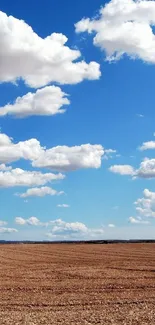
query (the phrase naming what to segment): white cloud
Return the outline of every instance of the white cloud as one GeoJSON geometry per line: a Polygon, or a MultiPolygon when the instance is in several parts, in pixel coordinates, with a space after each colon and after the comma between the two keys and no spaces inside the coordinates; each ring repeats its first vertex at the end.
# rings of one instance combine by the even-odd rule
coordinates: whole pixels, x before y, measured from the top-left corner
{"type": "Polygon", "coordinates": [[[46,234],[49,238],[56,239],[80,239],[86,239],[102,237],[104,233],[104,229],[102,228],[98,229],[92,228],[92,229],[87,227],[85,224],[78,222],[66,222],[60,219],[55,219],[57,220],[52,221],[49,223],[51,226],[52,227],[50,231],[46,234]]]}
{"type": "Polygon", "coordinates": [[[16,217],[15,220],[16,224],[23,225],[27,224],[26,223],[26,220],[21,217],[16,217]]]}
{"type": "Polygon", "coordinates": [[[42,87],[52,82],[57,82],[61,84],[75,84],[87,79],[92,80],[100,78],[100,65],[95,62],[91,62],[88,64],[84,61],[79,61],[81,54],[78,50],[71,49],[65,45],[68,39],[65,35],[54,33],[43,39],[36,34],[31,27],[22,20],[17,19],[12,16],[8,16],[4,13],[0,11],[0,63],[1,61],[0,70],[0,82],[14,82],[20,78],[24,80],[27,85],[34,88],[42,87]]]}
{"type": "Polygon", "coordinates": [[[25,225],[34,226],[50,227],[50,229],[46,234],[46,236],[52,239],[63,239],[75,239],[79,240],[88,239],[103,238],[104,231],[103,227],[99,228],[88,228],[84,223],[78,222],[66,222],[61,219],[57,219],[46,222],[41,222],[38,218],[34,217],[31,217],[27,219],[20,217],[16,217],[15,219],[15,223],[21,226],[27,226],[25,225]]]}
{"type": "Polygon", "coordinates": [[[138,169],[133,169],[135,168],[129,165],[115,165],[110,167],[109,170],[114,173],[116,173],[122,175],[130,175],[134,178],[132,179],[139,178],[145,178],[150,179],[155,177],[155,159],[151,159],[145,158],[140,164],[140,165],[138,169]]]}
{"type": "Polygon", "coordinates": [[[44,167],[59,171],[71,171],[83,168],[99,168],[101,165],[101,159],[104,153],[103,147],[100,145],[83,144],[85,145],[71,147],[65,146],[58,146],[47,150],[42,152],[39,156],[38,159],[34,159],[32,163],[33,167],[44,167]]]}
{"type": "Polygon", "coordinates": [[[150,179],[155,177],[155,159],[151,159],[145,158],[141,163],[139,168],[136,172],[135,176],[137,177],[146,178],[150,179]]]}
{"type": "Polygon", "coordinates": [[[46,173],[44,174],[40,172],[34,171],[29,171],[23,170],[19,168],[15,168],[17,169],[13,169],[10,171],[0,171],[0,187],[5,187],[24,186],[38,186],[43,185],[54,180],[64,179],[64,175],[60,174],[46,173]]]}
{"type": "Polygon", "coordinates": [[[40,188],[37,187],[28,189],[25,193],[19,194],[17,195],[20,196],[22,198],[24,198],[32,196],[39,197],[43,197],[47,195],[51,195],[51,196],[64,194],[64,192],[62,191],[59,192],[49,187],[45,186],[44,187],[40,187],[40,188]]]}
{"type": "Polygon", "coordinates": [[[66,96],[67,96],[59,87],[53,86],[49,86],[41,89],[38,89],[35,93],[31,93],[31,92],[28,93],[22,97],[18,97],[14,103],[12,104],[8,104],[2,107],[0,107],[0,116],[10,115],[14,115],[18,118],[22,118],[34,115],[46,115],[46,116],[58,114],[66,112],[64,108],[62,109],[63,104],[64,105],[69,105],[70,102],[66,96]]]}
{"type": "Polygon", "coordinates": [[[139,198],[135,203],[136,207],[136,210],[138,214],[144,217],[151,217],[155,218],[155,192],[152,192],[147,189],[146,188],[143,192],[143,198],[139,198]]]}
{"type": "Polygon", "coordinates": [[[144,118],[144,115],[140,114],[137,114],[137,117],[144,118]]]}
{"type": "Polygon", "coordinates": [[[57,207],[62,208],[69,208],[71,206],[67,204],[58,204],[57,207]]]}
{"type": "Polygon", "coordinates": [[[113,149],[106,149],[105,148],[104,153],[103,159],[106,160],[107,160],[114,157],[114,155],[118,157],[121,155],[116,154],[117,152],[117,150],[113,149]]]}
{"type": "Polygon", "coordinates": [[[6,134],[0,133],[0,147],[7,146],[11,144],[12,140],[12,138],[7,136],[6,134]]]}
{"type": "Polygon", "coordinates": [[[139,148],[140,152],[141,151],[152,149],[155,149],[155,141],[147,141],[149,142],[144,142],[139,148]]]}
{"type": "Polygon", "coordinates": [[[142,224],[146,225],[151,223],[150,222],[148,219],[149,218],[155,218],[155,192],[152,192],[147,189],[146,188],[143,192],[143,197],[138,199],[134,203],[134,204],[136,208],[136,212],[137,216],[135,217],[130,216],[129,221],[131,224],[142,224]]]}
{"type": "Polygon", "coordinates": [[[77,222],[71,222],[71,223],[63,221],[60,219],[56,219],[58,220],[51,221],[50,224],[52,227],[52,233],[60,233],[65,232],[70,233],[70,231],[73,232],[87,232],[87,228],[83,223],[77,222]]]}
{"type": "Polygon", "coordinates": [[[30,139],[25,141],[21,141],[17,143],[13,143],[13,139],[4,134],[0,134],[0,164],[9,163],[20,159],[31,160],[33,167],[44,167],[49,168],[54,170],[69,171],[75,170],[83,168],[99,168],[101,165],[101,159],[104,153],[104,148],[100,145],[84,144],[80,146],[75,146],[71,147],[65,146],[59,146],[48,149],[42,147],[37,139],[30,139]]]}
{"type": "Polygon", "coordinates": [[[69,223],[65,222],[60,219],[57,219],[52,221],[46,222],[42,222],[36,217],[31,217],[27,219],[25,219],[21,217],[16,217],[15,219],[15,223],[22,226],[26,225],[35,226],[49,226],[52,228],[51,233],[51,234],[56,235],[68,234],[81,232],[83,233],[87,232],[87,227],[82,223],[77,222],[69,223]]]}
{"type": "Polygon", "coordinates": [[[4,164],[0,164],[0,171],[7,171],[12,169],[12,167],[11,166],[7,166],[4,164]]]}
{"type": "Polygon", "coordinates": [[[108,224],[108,227],[111,228],[115,228],[115,225],[113,224],[108,224]]]}
{"type": "Polygon", "coordinates": [[[0,220],[0,227],[3,226],[7,225],[7,222],[5,221],[0,220]]]}
{"type": "Polygon", "coordinates": [[[130,176],[134,175],[134,168],[132,166],[128,165],[114,165],[110,167],[109,170],[114,173],[122,175],[132,175],[130,176]]]}
{"type": "Polygon", "coordinates": [[[149,224],[149,221],[148,220],[144,220],[140,217],[135,217],[137,218],[133,217],[130,217],[129,220],[130,223],[133,224],[146,224],[144,225],[149,224]]]}
{"type": "Polygon", "coordinates": [[[107,60],[119,60],[125,53],[131,58],[137,58],[150,63],[155,63],[155,38],[154,33],[152,28],[155,24],[155,1],[141,0],[137,1],[129,0],[112,0],[104,6],[101,10],[98,18],[91,19],[87,18],[80,21],[75,25],[77,33],[84,32],[89,32],[87,33],[95,32],[95,36],[93,40],[94,45],[99,47],[105,52],[107,60]]]}
{"type": "Polygon", "coordinates": [[[26,225],[35,226],[45,226],[46,224],[40,222],[38,218],[31,216],[33,217],[31,217],[27,219],[25,219],[21,217],[16,217],[15,219],[15,223],[22,226],[26,225]]]}
{"type": "Polygon", "coordinates": [[[0,234],[10,234],[11,233],[18,232],[18,230],[13,228],[8,228],[0,227],[0,234]]]}
{"type": "Polygon", "coordinates": [[[38,157],[44,149],[44,148],[40,146],[40,142],[38,140],[34,139],[30,139],[25,141],[21,141],[17,143],[13,143],[13,139],[5,134],[0,133],[0,163],[4,164],[19,160],[20,159],[30,160],[37,159],[38,157]]]}

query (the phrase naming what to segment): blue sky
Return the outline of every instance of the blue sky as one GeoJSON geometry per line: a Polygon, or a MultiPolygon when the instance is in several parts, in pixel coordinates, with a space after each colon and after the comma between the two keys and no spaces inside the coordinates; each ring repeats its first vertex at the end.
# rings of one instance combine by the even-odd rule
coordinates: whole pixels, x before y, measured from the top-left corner
{"type": "Polygon", "coordinates": [[[0,129],[0,239],[25,239],[44,240],[48,239],[137,238],[155,238],[155,190],[154,186],[155,170],[155,160],[154,156],[155,146],[154,128],[155,112],[155,93],[154,89],[155,73],[155,43],[153,31],[155,23],[155,1],[136,1],[113,0],[109,2],[89,0],[89,4],[80,0],[76,4],[71,1],[25,1],[21,4],[2,0],[0,6],[0,129]],[[19,169],[23,172],[22,180],[19,174],[19,169]],[[63,105],[64,99],[68,101],[68,105],[63,105]],[[63,34],[69,39],[66,43],[63,34]],[[67,110],[60,114],[61,109],[67,110]],[[102,5],[102,12],[98,12],[102,5]]]}

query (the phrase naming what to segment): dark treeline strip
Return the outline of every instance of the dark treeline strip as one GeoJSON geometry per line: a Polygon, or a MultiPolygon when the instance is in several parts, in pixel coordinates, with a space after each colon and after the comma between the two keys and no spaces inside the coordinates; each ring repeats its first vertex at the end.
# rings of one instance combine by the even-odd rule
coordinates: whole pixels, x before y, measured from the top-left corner
{"type": "Polygon", "coordinates": [[[149,240],[138,240],[134,239],[136,240],[99,240],[81,241],[61,241],[27,241],[29,240],[21,241],[14,241],[0,240],[0,244],[107,244],[132,243],[155,243],[155,240],[147,239],[149,240]]]}

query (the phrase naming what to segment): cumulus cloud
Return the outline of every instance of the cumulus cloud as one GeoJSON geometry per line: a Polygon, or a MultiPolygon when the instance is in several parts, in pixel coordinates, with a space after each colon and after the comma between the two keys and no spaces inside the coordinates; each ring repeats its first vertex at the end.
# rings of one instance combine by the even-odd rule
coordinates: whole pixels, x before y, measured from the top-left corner
{"type": "Polygon", "coordinates": [[[60,208],[69,208],[71,206],[67,204],[58,204],[57,207],[60,208]]]}
{"type": "Polygon", "coordinates": [[[155,159],[151,159],[145,158],[141,163],[139,169],[136,171],[135,176],[137,177],[146,178],[150,179],[155,177],[155,159]]]}
{"type": "Polygon", "coordinates": [[[54,180],[59,180],[64,178],[64,175],[60,174],[47,173],[43,173],[35,171],[28,171],[18,168],[14,169],[10,170],[12,171],[0,171],[0,187],[5,187],[24,186],[36,186],[43,185],[54,180]]]}
{"type": "Polygon", "coordinates": [[[150,63],[155,63],[155,38],[153,30],[153,26],[155,25],[155,1],[141,0],[137,1],[129,0],[112,0],[100,9],[99,17],[93,19],[85,18],[80,21],[75,25],[77,33],[84,32],[90,33],[95,32],[95,36],[93,40],[94,45],[100,47],[105,53],[107,61],[118,60],[125,54],[132,58],[137,58],[150,63]]]}
{"type": "Polygon", "coordinates": [[[40,222],[38,218],[31,216],[33,217],[31,217],[27,219],[25,219],[21,217],[16,217],[15,219],[15,223],[22,226],[26,225],[35,226],[43,226],[47,224],[45,224],[41,222],[40,222]]]}
{"type": "Polygon", "coordinates": [[[15,219],[15,223],[21,226],[26,226],[26,225],[39,227],[38,226],[46,227],[50,227],[50,228],[46,234],[46,236],[52,239],[64,240],[67,239],[67,240],[72,239],[85,239],[102,238],[104,233],[104,231],[103,227],[99,228],[88,228],[84,223],[78,222],[66,222],[61,219],[57,219],[46,222],[42,222],[36,217],[31,217],[27,219],[20,217],[16,217],[15,219]]]}
{"type": "Polygon", "coordinates": [[[0,171],[7,171],[12,169],[12,167],[11,166],[7,166],[4,164],[0,164],[0,171]]]}
{"type": "Polygon", "coordinates": [[[97,79],[101,76],[99,63],[91,62],[88,64],[84,61],[80,60],[81,55],[80,51],[71,49],[65,45],[68,39],[65,35],[54,33],[44,38],[42,38],[36,34],[30,26],[22,20],[17,19],[12,16],[8,16],[0,10],[0,63],[1,61],[0,70],[0,82],[14,82],[20,78],[24,80],[27,85],[34,88],[38,88],[46,85],[52,82],[57,82],[61,84],[75,84],[87,79],[92,80],[97,79]]]}
{"type": "Polygon", "coordinates": [[[155,218],[155,192],[151,192],[150,190],[146,189],[144,189],[143,193],[143,197],[136,200],[134,203],[136,210],[137,217],[132,217],[132,215],[129,219],[129,222],[133,224],[142,224],[146,225],[151,223],[150,222],[148,219],[149,218],[155,218]]]}
{"type": "Polygon", "coordinates": [[[110,167],[109,170],[114,173],[116,173],[122,175],[130,175],[134,178],[132,179],[139,178],[143,178],[150,179],[155,177],[155,159],[151,159],[145,158],[140,164],[139,168],[137,169],[129,165],[115,165],[110,167]]]}
{"type": "Polygon", "coordinates": [[[146,224],[144,225],[149,224],[149,221],[148,220],[144,220],[140,217],[130,217],[129,220],[130,223],[133,224],[146,224]]]}
{"type": "Polygon", "coordinates": [[[139,148],[140,152],[141,151],[153,149],[155,149],[155,141],[147,141],[149,142],[144,142],[139,148]]]}
{"type": "Polygon", "coordinates": [[[40,146],[40,142],[38,140],[34,139],[27,140],[25,141],[21,141],[17,143],[14,143],[12,138],[8,136],[5,134],[0,133],[0,163],[4,164],[16,161],[20,159],[30,160],[37,159],[38,157],[44,149],[44,148],[40,146]]]}
{"type": "Polygon", "coordinates": [[[53,86],[49,86],[41,89],[38,89],[35,93],[31,93],[31,92],[28,93],[22,97],[18,97],[13,104],[8,104],[2,107],[0,107],[0,116],[11,115],[13,115],[18,118],[22,118],[34,115],[46,115],[46,116],[64,113],[66,109],[62,108],[63,105],[68,105],[71,103],[70,102],[66,96],[67,96],[59,87],[53,86]]]}
{"type": "Polygon", "coordinates": [[[52,230],[51,231],[52,234],[56,234],[60,235],[66,233],[71,234],[69,233],[87,232],[87,227],[82,223],[77,222],[69,223],[65,222],[60,219],[58,219],[51,221],[45,222],[41,222],[38,218],[33,216],[27,219],[25,219],[21,217],[16,217],[15,219],[15,223],[22,226],[26,225],[35,226],[50,226],[52,230]]]}
{"type": "Polygon", "coordinates": [[[83,168],[99,168],[101,165],[101,159],[104,153],[103,147],[100,145],[83,144],[85,145],[71,147],[65,146],[58,146],[47,150],[42,152],[38,158],[38,159],[33,160],[32,165],[35,167],[44,167],[59,171],[71,171],[83,168]]]}
{"type": "Polygon", "coordinates": [[[52,232],[55,233],[69,232],[70,234],[70,230],[72,232],[87,232],[87,226],[86,228],[85,224],[78,222],[71,222],[71,223],[63,221],[64,220],[58,219],[57,220],[51,221],[50,224],[52,227],[52,232]]]}
{"type": "Polygon", "coordinates": [[[10,228],[0,227],[0,234],[8,234],[16,232],[18,232],[18,230],[13,228],[10,228]]]}
{"type": "Polygon", "coordinates": [[[4,134],[0,134],[0,163],[4,164],[19,160],[20,159],[30,160],[33,167],[42,167],[49,168],[53,170],[62,171],[71,171],[83,168],[99,168],[101,165],[101,159],[104,154],[104,148],[100,145],[82,144],[84,145],[70,147],[66,146],[59,146],[48,149],[42,147],[37,139],[30,139],[25,141],[21,141],[17,143],[13,143],[13,139],[4,134]]]}
{"type": "Polygon", "coordinates": [[[5,221],[0,220],[0,227],[3,226],[7,225],[7,222],[5,221]]]}
{"type": "Polygon", "coordinates": [[[39,187],[41,188],[37,187],[28,189],[25,193],[20,194],[16,194],[22,198],[24,198],[32,196],[39,197],[43,197],[47,195],[53,196],[56,195],[61,195],[65,193],[63,191],[59,191],[59,192],[55,190],[54,189],[47,186],[43,186],[45,187],[39,187]]]}
{"type": "Polygon", "coordinates": [[[114,165],[110,167],[109,170],[114,173],[122,175],[132,175],[130,176],[134,175],[134,168],[132,166],[128,165],[114,165]]]}
{"type": "Polygon", "coordinates": [[[11,144],[12,140],[12,138],[7,136],[6,134],[0,133],[0,147],[6,146],[11,144]]]}
{"type": "Polygon", "coordinates": [[[151,217],[155,218],[155,192],[152,192],[147,189],[146,188],[143,192],[143,197],[138,199],[135,203],[136,208],[136,212],[140,215],[144,217],[151,217]]]}
{"type": "Polygon", "coordinates": [[[102,237],[104,233],[104,229],[102,228],[98,229],[92,228],[94,229],[88,228],[85,224],[78,222],[66,222],[60,219],[55,219],[57,220],[52,221],[49,223],[51,226],[51,230],[46,234],[49,238],[56,239],[80,239],[95,238],[102,237]]]}

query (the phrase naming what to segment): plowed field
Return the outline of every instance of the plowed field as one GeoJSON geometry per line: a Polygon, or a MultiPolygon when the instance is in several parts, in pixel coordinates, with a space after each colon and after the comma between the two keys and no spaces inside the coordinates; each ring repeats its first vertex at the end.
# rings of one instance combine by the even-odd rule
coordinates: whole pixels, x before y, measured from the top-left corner
{"type": "Polygon", "coordinates": [[[30,325],[63,324],[68,325],[103,324],[101,325],[120,324],[145,325],[150,324],[155,325],[155,244],[112,244],[108,245],[90,244],[79,244],[21,245],[0,245],[0,325],[25,324],[30,325]]]}

